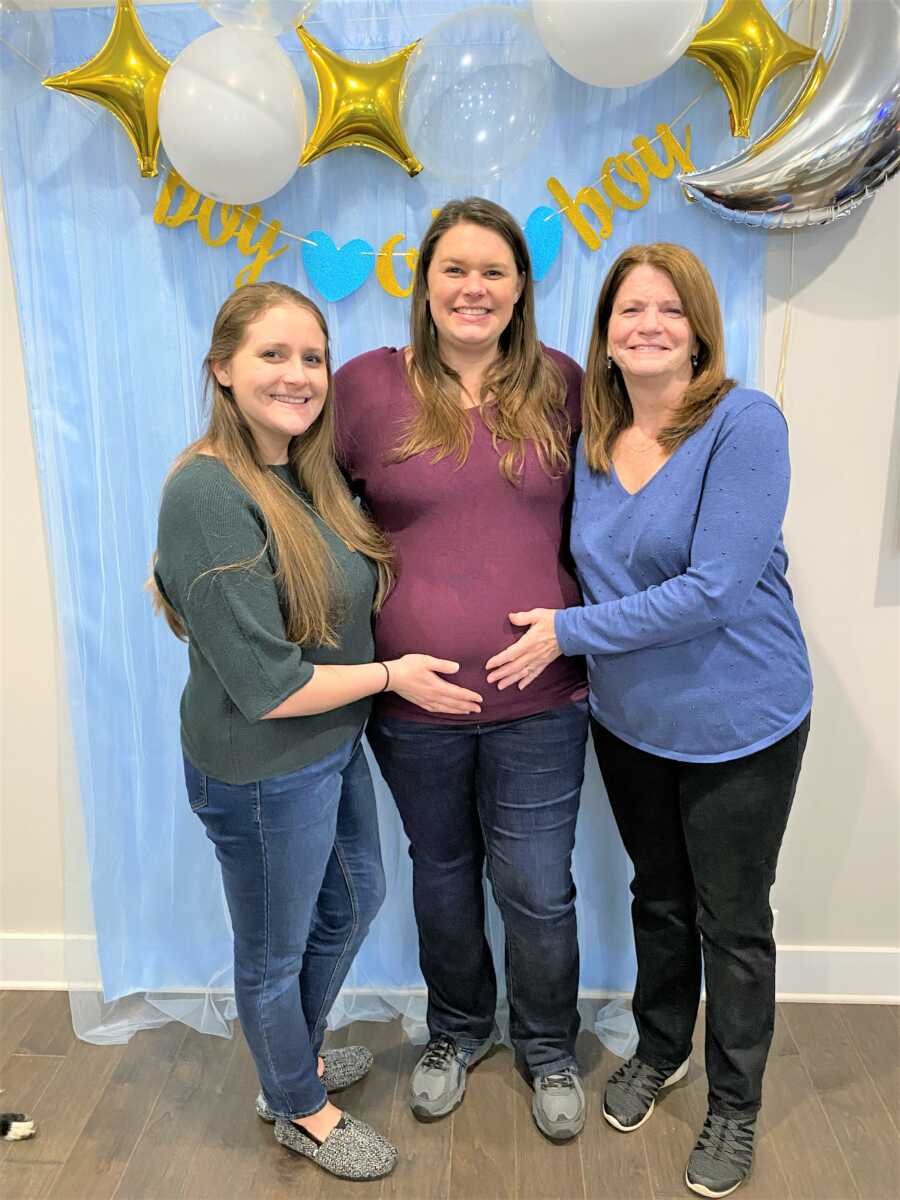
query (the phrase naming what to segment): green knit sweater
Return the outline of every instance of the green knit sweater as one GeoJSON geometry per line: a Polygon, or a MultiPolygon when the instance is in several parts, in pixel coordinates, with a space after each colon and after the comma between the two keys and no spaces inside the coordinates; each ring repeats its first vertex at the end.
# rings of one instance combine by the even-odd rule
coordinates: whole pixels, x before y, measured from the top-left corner
{"type": "MultiPolygon", "coordinates": [[[[377,573],[371,560],[347,548],[316,513],[312,513],[335,562],[341,603],[335,629],[339,647],[300,646],[287,640],[271,551],[267,551],[250,568],[216,572],[214,568],[257,557],[266,540],[266,524],[259,509],[219,459],[198,455],[167,482],[162,498],[158,529],[156,583],[187,626],[190,673],[181,700],[181,734],[184,753],[198,770],[230,784],[242,784],[291,772],[324,756],[361,731],[370,710],[368,698],[322,714],[269,720],[261,719],[312,678],[314,664],[353,664],[373,661],[371,616],[377,573]]],[[[297,493],[297,504],[313,508],[287,466],[271,468],[297,493]]]]}

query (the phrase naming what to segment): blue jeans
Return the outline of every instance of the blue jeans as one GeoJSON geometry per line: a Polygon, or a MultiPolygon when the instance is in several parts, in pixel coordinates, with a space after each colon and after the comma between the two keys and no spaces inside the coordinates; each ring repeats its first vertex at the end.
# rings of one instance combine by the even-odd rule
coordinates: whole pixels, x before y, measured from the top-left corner
{"type": "Polygon", "coordinates": [[[394,718],[372,718],[366,734],[396,802],[409,840],[421,967],[428,989],[428,1024],[431,1037],[446,1033],[467,1049],[478,1045],[492,1034],[497,997],[495,973],[485,931],[483,876],[484,864],[504,923],[511,1039],[521,1065],[533,1076],[574,1065],[579,959],[571,859],[583,772],[588,719],[586,702],[579,702],[514,721],[442,726],[394,718]]]}
{"type": "Polygon", "coordinates": [[[185,758],[185,775],[189,799],[217,852],[233,929],[235,994],[238,1013],[267,1104],[276,1114],[293,1119],[321,1110],[328,1098],[317,1074],[317,1057],[324,1035],[327,1016],[349,968],[385,895],[373,785],[358,737],[314,763],[290,773],[244,785],[232,785],[202,774],[185,758]]]}

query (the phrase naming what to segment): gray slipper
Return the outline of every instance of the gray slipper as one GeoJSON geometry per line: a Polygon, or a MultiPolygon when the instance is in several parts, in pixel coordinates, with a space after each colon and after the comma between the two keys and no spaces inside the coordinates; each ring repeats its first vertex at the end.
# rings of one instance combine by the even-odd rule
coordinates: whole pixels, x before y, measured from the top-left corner
{"type": "MultiPolygon", "coordinates": [[[[326,1091],[330,1094],[342,1091],[358,1082],[368,1074],[374,1062],[373,1054],[364,1046],[349,1046],[325,1051],[322,1055],[324,1070],[321,1079],[326,1091]]],[[[256,1112],[261,1119],[271,1124],[275,1123],[276,1115],[266,1102],[261,1091],[256,1098],[256,1112]]]]}
{"type": "Polygon", "coordinates": [[[395,1147],[368,1125],[345,1112],[327,1138],[320,1143],[291,1121],[279,1118],[275,1121],[275,1137],[283,1145],[292,1151],[307,1157],[332,1175],[349,1180],[374,1180],[389,1174],[395,1166],[398,1156],[395,1147]]]}

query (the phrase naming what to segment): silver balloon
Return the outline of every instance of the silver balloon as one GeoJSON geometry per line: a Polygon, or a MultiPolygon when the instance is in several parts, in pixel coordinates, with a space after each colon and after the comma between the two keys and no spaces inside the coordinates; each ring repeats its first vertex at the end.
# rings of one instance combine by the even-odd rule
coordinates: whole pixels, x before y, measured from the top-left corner
{"type": "Polygon", "coordinates": [[[679,177],[687,196],[727,219],[768,229],[786,229],[828,223],[859,205],[900,168],[900,0],[830,0],[820,53],[801,89],[775,124],[736,157],[707,169],[679,177]]]}

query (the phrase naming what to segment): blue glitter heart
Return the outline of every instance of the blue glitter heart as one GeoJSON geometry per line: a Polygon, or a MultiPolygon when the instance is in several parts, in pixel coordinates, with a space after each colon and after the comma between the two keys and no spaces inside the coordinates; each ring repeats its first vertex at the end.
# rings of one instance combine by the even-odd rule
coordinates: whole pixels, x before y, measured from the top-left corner
{"type": "Polygon", "coordinates": [[[559,215],[555,210],[545,206],[539,206],[532,211],[525,225],[524,232],[529,248],[535,282],[542,280],[554,263],[559,253],[562,240],[562,223],[559,215]]]}
{"type": "Polygon", "coordinates": [[[330,236],[322,231],[316,230],[306,235],[307,240],[302,243],[301,252],[303,264],[309,281],[328,301],[338,301],[350,295],[364,284],[374,269],[375,259],[372,246],[362,239],[351,240],[338,249],[330,236]]]}

